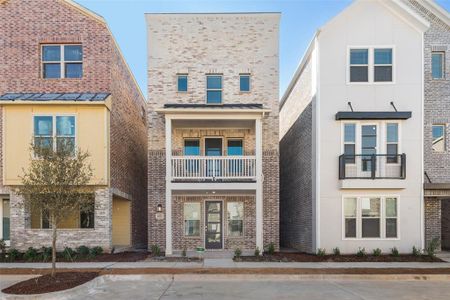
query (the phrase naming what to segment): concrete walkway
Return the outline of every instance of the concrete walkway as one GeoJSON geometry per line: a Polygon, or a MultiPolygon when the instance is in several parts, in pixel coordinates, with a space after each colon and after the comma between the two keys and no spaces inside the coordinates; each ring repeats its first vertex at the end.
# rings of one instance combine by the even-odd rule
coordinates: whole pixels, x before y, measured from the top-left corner
{"type": "MultiPolygon", "coordinates": [[[[138,262],[120,262],[64,263],[57,263],[57,268],[66,269],[132,269],[163,268],[175,269],[198,268],[212,269],[217,268],[229,268],[238,269],[259,268],[270,269],[287,268],[310,269],[331,269],[366,268],[398,268],[419,269],[450,268],[450,262],[437,262],[433,263],[417,262],[389,262],[385,263],[375,262],[285,262],[235,262],[231,259],[206,259],[202,262],[150,262],[146,261],[138,262]]],[[[0,263],[0,269],[46,269],[51,268],[51,263],[0,263]]]]}

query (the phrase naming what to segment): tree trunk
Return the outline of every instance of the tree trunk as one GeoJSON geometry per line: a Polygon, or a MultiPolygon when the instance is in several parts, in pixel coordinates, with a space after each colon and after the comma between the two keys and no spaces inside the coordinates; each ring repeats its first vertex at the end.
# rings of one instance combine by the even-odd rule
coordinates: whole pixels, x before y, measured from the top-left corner
{"type": "Polygon", "coordinates": [[[51,276],[53,277],[55,276],[56,268],[56,245],[57,233],[57,229],[56,222],[53,222],[52,225],[52,264],[52,269],[51,276]]]}

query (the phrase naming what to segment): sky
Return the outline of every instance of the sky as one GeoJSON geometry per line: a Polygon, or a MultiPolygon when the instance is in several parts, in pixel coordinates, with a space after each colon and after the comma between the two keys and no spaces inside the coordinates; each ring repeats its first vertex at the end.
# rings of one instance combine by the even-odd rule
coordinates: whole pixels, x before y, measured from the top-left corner
{"type": "MultiPolygon", "coordinates": [[[[75,0],[80,4],[99,14],[105,18],[139,84],[144,95],[147,95],[147,80],[146,76],[147,58],[145,13],[171,12],[281,12],[280,37],[280,97],[282,96],[290,81],[306,49],[316,30],[341,11],[353,1],[349,0],[75,0]]],[[[436,0],[442,6],[450,12],[450,0],[436,0]]]]}

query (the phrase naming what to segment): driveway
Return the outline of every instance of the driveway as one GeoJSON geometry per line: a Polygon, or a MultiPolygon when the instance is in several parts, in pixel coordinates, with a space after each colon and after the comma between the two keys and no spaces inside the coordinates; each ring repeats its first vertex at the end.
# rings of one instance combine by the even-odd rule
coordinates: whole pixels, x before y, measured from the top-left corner
{"type": "MultiPolygon", "coordinates": [[[[346,299],[350,300],[357,299],[393,299],[397,300],[404,299],[449,299],[450,291],[449,281],[397,280],[355,280],[297,279],[285,276],[232,276],[190,275],[176,276],[174,281],[170,275],[118,275],[114,276],[103,276],[92,282],[69,291],[39,296],[32,299],[127,299],[131,300],[144,299],[278,299],[346,299]]],[[[4,295],[0,295],[0,299],[24,299],[4,295]]],[[[0,279],[7,280],[4,275],[0,279]]]]}

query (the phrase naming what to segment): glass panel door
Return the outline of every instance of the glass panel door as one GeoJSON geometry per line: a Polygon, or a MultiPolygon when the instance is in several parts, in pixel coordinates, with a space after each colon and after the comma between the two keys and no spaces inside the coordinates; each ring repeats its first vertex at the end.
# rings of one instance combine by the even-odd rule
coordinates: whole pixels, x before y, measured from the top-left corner
{"type": "MultiPolygon", "coordinates": [[[[220,138],[205,138],[205,155],[208,156],[222,156],[222,139],[220,138]]],[[[222,172],[221,167],[220,160],[209,159],[208,158],[206,162],[207,166],[207,176],[210,177],[216,177],[220,176],[222,172]]]]}
{"type": "Polygon", "coordinates": [[[374,156],[377,152],[377,125],[361,125],[361,154],[363,154],[362,159],[362,171],[367,172],[371,172],[374,167],[375,169],[376,163],[376,157],[374,156]]]}
{"type": "Polygon", "coordinates": [[[205,231],[205,249],[223,249],[222,242],[222,201],[205,201],[205,224],[206,222],[205,231]]]}

